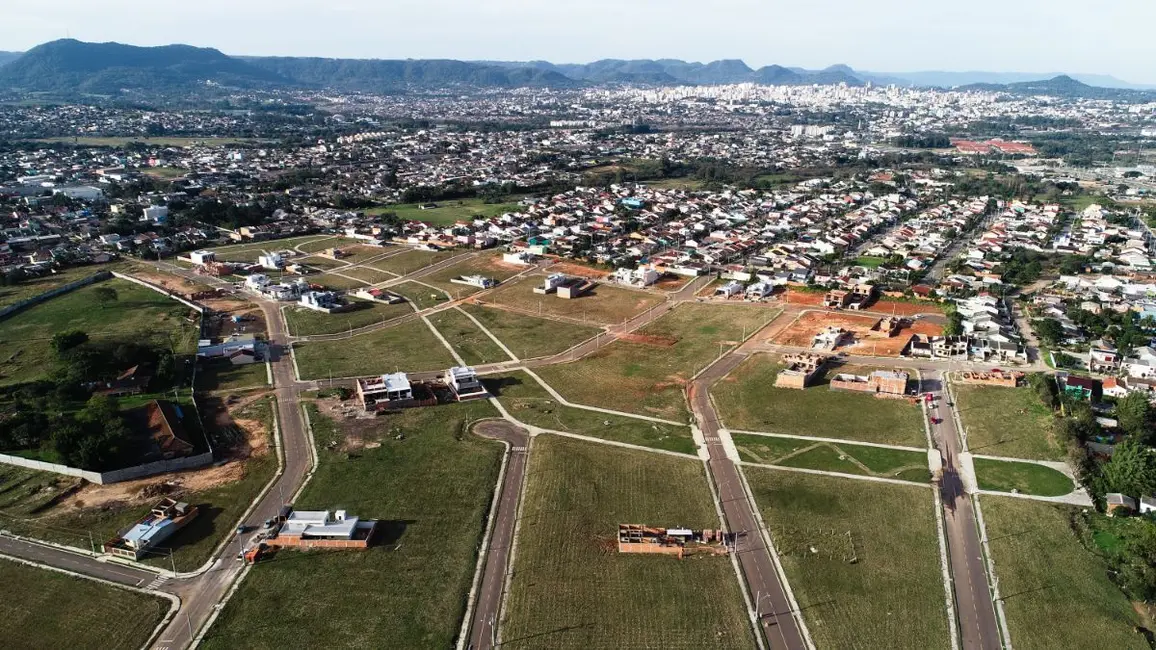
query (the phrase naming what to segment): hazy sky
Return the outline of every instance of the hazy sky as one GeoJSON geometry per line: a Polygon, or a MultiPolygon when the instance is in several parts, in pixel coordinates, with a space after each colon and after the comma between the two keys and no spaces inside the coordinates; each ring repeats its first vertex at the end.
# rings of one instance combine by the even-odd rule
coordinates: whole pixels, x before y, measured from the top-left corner
{"type": "Polygon", "coordinates": [[[771,63],[817,68],[837,63],[872,71],[950,70],[1105,73],[1138,83],[1156,83],[1156,43],[1149,34],[1156,23],[1156,0],[970,0],[964,3],[935,0],[594,0],[567,2],[560,0],[203,0],[173,3],[132,0],[42,0],[9,4],[0,11],[0,50],[24,50],[45,41],[69,36],[88,41],[116,41],[142,45],[181,43],[215,47],[230,54],[293,55],[372,58],[543,59],[558,62],[585,62],[601,58],[678,58],[704,61],[740,57],[754,68],[771,63]]]}

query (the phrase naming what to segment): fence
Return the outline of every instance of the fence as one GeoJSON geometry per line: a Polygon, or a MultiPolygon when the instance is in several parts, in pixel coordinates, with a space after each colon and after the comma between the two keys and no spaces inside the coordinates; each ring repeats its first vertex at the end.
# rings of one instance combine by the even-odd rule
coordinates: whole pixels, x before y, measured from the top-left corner
{"type": "Polygon", "coordinates": [[[213,463],[213,453],[209,451],[198,455],[176,459],[156,461],[136,466],[103,472],[89,471],[58,464],[4,454],[0,454],[0,463],[81,478],[97,484],[110,484],[170,472],[202,467],[213,463]]]}
{"type": "Polygon", "coordinates": [[[69,283],[0,309],[0,319],[4,318],[21,310],[62,294],[93,283],[111,278],[113,274],[108,271],[100,271],[89,277],[69,283]]]}

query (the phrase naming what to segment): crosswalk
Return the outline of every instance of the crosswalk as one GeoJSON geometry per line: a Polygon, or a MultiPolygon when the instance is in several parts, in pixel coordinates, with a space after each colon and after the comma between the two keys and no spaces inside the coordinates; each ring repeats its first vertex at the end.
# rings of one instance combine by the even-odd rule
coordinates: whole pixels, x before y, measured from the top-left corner
{"type": "Polygon", "coordinates": [[[150,591],[157,590],[170,579],[166,576],[162,575],[158,575],[143,589],[150,591]]]}

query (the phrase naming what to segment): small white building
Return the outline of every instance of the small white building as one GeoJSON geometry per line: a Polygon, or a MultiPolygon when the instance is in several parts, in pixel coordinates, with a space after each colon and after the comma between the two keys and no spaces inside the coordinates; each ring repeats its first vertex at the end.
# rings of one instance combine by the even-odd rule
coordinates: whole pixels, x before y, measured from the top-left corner
{"type": "Polygon", "coordinates": [[[201,265],[216,261],[215,252],[204,250],[190,252],[190,259],[194,264],[201,265]]]}
{"type": "Polygon", "coordinates": [[[745,298],[748,300],[760,300],[772,294],[773,290],[773,284],[759,281],[748,286],[745,292],[745,298]]]}
{"type": "Polygon", "coordinates": [[[338,310],[341,306],[339,296],[336,292],[330,291],[306,291],[300,296],[299,303],[302,306],[317,311],[328,313],[338,310]]]}
{"type": "Polygon", "coordinates": [[[1150,512],[1156,511],[1156,498],[1149,496],[1144,496],[1139,499],[1139,510],[1142,515],[1150,512]]]}
{"type": "Polygon", "coordinates": [[[458,401],[488,397],[488,392],[477,376],[475,369],[471,367],[454,367],[446,370],[445,382],[458,401]]]}
{"type": "Polygon", "coordinates": [[[264,274],[255,273],[248,276],[245,281],[246,287],[253,290],[261,290],[270,283],[270,278],[264,274]]]}
{"type": "Polygon", "coordinates": [[[364,410],[369,411],[378,411],[392,407],[409,405],[413,399],[413,391],[407,375],[403,371],[363,380],[357,380],[357,394],[364,410]]]}
{"type": "Polygon", "coordinates": [[[651,265],[641,265],[635,269],[619,268],[611,275],[611,280],[618,283],[640,288],[654,284],[661,276],[651,265]]]}
{"type": "Polygon", "coordinates": [[[169,208],[166,206],[149,206],[143,210],[141,221],[146,221],[154,223],[162,223],[167,220],[169,213],[169,208]]]}
{"type": "Polygon", "coordinates": [[[729,282],[715,290],[715,296],[720,296],[728,298],[742,293],[744,288],[742,284],[736,281],[729,281],[729,282]]]}
{"type": "Polygon", "coordinates": [[[452,278],[450,282],[486,289],[492,288],[498,284],[494,279],[480,275],[468,275],[452,278]]]}
{"type": "Polygon", "coordinates": [[[517,252],[507,253],[503,255],[503,262],[511,264],[528,266],[534,264],[534,256],[526,251],[521,251],[517,252]]]}
{"type": "Polygon", "coordinates": [[[534,289],[535,293],[539,293],[544,294],[556,291],[558,287],[566,283],[568,276],[560,273],[553,273],[545,278],[541,286],[534,289]]]}
{"type": "Polygon", "coordinates": [[[273,270],[279,270],[285,268],[285,259],[278,253],[264,253],[258,257],[258,264],[263,268],[273,270]]]}

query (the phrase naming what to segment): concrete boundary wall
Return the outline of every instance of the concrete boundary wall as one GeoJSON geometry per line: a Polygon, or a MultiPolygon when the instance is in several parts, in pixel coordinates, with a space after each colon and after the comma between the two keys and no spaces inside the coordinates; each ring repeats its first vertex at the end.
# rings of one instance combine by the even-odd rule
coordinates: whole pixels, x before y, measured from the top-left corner
{"type": "Polygon", "coordinates": [[[54,297],[94,283],[98,281],[104,281],[114,276],[107,270],[98,272],[86,278],[69,283],[0,309],[0,320],[26,308],[40,303],[54,297]]]}
{"type": "Polygon", "coordinates": [[[0,463],[81,478],[97,484],[110,484],[165,473],[203,467],[214,462],[211,450],[198,455],[168,460],[156,461],[136,466],[103,472],[90,471],[58,464],[4,454],[0,454],[0,463]]]}

